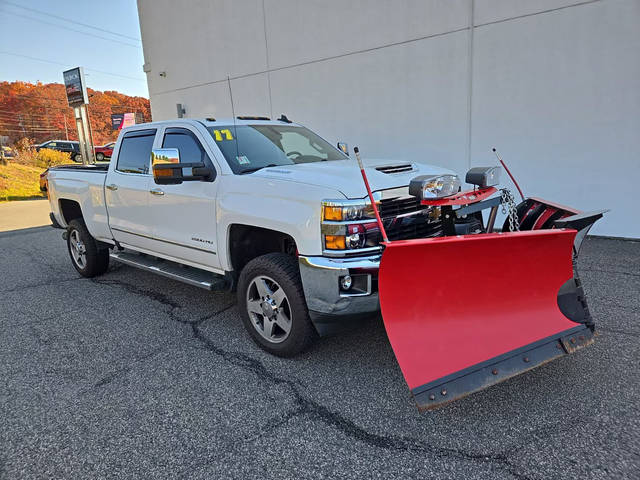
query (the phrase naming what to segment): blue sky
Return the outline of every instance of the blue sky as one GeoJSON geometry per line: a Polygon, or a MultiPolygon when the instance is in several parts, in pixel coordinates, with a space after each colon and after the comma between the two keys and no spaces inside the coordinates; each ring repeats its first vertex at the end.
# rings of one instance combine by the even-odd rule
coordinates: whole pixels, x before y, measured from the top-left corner
{"type": "Polygon", "coordinates": [[[88,87],[98,90],[114,90],[130,95],[148,97],[146,78],[142,70],[143,58],[136,2],[132,0],[0,0],[0,81],[20,81],[51,83],[62,83],[62,71],[75,66],[83,66],[88,87]]]}

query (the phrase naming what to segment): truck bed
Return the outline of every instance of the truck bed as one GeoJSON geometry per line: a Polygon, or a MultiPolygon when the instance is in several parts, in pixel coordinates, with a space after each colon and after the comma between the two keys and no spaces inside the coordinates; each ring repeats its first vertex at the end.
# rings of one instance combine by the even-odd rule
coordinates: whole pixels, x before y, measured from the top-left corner
{"type": "Polygon", "coordinates": [[[111,236],[108,226],[108,219],[104,195],[104,184],[110,163],[103,163],[86,165],[80,164],[63,165],[50,168],[48,172],[48,192],[52,212],[60,225],[66,228],[67,222],[64,215],[64,208],[79,208],[82,213],[83,219],[90,233],[97,239],[104,241],[109,241],[111,236]],[[77,207],[68,207],[72,204],[77,204],[77,207]]]}

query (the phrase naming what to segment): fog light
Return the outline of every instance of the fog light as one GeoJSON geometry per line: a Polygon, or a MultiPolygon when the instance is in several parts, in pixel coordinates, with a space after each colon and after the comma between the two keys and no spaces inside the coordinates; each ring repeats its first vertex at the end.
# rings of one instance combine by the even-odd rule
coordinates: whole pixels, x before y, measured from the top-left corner
{"type": "Polygon", "coordinates": [[[366,239],[365,235],[357,234],[358,233],[346,236],[346,245],[348,249],[362,248],[365,243],[366,239]]]}
{"type": "Polygon", "coordinates": [[[352,279],[350,275],[347,275],[340,278],[340,284],[342,289],[344,290],[348,290],[351,288],[352,284],[352,279]]]}

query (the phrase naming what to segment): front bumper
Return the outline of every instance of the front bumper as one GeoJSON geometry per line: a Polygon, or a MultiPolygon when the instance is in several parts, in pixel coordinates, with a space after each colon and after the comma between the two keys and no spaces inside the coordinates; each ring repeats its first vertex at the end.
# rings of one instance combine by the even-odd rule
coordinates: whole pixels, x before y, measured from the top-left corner
{"type": "Polygon", "coordinates": [[[299,266],[306,300],[310,316],[316,328],[321,335],[328,333],[331,329],[331,324],[342,321],[346,317],[353,317],[372,314],[379,311],[379,303],[377,283],[378,271],[381,255],[379,253],[371,256],[350,258],[332,258],[317,256],[299,256],[299,266]],[[340,278],[346,275],[359,278],[366,284],[368,288],[355,292],[346,292],[340,290],[340,278]]]}

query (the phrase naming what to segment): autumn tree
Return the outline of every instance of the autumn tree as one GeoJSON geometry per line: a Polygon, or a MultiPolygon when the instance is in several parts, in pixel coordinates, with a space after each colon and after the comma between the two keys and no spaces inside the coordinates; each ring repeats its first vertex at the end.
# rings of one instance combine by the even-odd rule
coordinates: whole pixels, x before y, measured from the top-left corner
{"type": "MultiPolygon", "coordinates": [[[[26,137],[39,143],[52,139],[64,139],[77,140],[77,132],[72,108],[68,107],[64,85],[56,83],[43,84],[41,83],[33,84],[25,82],[0,82],[0,136],[8,136],[10,144],[26,137]]],[[[141,97],[134,97],[113,91],[98,91],[88,88],[89,102],[89,114],[94,144],[99,145],[113,141],[117,138],[118,131],[112,130],[111,115],[116,113],[141,112],[144,121],[151,121],[150,105],[148,99],[141,97]]]]}

